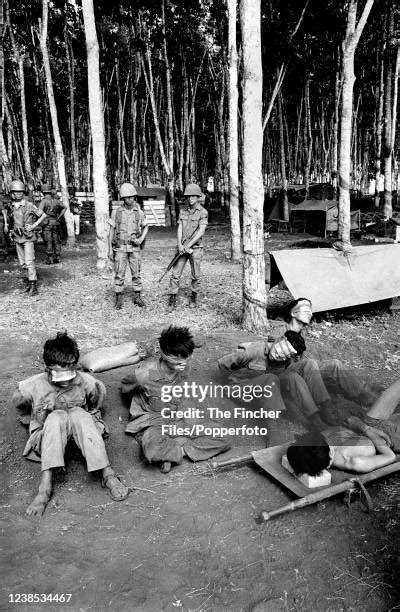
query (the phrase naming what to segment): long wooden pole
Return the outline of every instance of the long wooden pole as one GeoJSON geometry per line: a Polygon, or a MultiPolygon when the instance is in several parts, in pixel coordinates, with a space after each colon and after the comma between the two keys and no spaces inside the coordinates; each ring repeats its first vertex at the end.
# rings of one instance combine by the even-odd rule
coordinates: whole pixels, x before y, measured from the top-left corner
{"type": "Polygon", "coordinates": [[[305,507],[347,491],[355,490],[357,483],[364,484],[368,482],[374,481],[384,476],[400,471],[400,461],[399,461],[369,473],[346,480],[336,485],[330,486],[287,504],[275,510],[268,512],[263,510],[258,517],[261,522],[266,522],[272,518],[282,515],[300,508],[305,507]]]}

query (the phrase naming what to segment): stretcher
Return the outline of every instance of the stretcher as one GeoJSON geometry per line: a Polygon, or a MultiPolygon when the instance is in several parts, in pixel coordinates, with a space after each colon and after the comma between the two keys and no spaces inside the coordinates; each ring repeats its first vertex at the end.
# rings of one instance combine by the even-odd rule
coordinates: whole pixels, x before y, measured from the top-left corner
{"type": "Polygon", "coordinates": [[[394,463],[365,474],[356,474],[330,468],[332,480],[330,485],[318,487],[311,489],[307,487],[281,465],[282,458],[291,442],[285,444],[255,451],[244,456],[221,461],[211,461],[213,469],[236,467],[255,462],[259,466],[270,476],[294,494],[298,499],[290,502],[274,510],[261,512],[259,516],[259,522],[266,522],[275,517],[318,502],[342,493],[346,493],[346,501],[349,502],[351,494],[357,490],[361,492],[362,500],[368,510],[372,509],[372,501],[364,486],[366,484],[393,473],[400,471],[400,455],[394,463]]]}

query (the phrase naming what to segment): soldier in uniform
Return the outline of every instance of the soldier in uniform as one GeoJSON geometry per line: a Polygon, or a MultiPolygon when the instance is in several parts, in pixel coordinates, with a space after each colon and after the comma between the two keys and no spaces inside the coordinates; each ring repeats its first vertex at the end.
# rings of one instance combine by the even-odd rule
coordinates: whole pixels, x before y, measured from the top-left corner
{"type": "Polygon", "coordinates": [[[60,220],[66,212],[66,208],[59,199],[52,198],[52,190],[50,186],[46,184],[42,186],[42,191],[44,197],[40,205],[40,207],[47,216],[44,226],[43,233],[44,240],[46,244],[46,264],[59,263],[60,261],[61,249],[60,226],[60,220]]]}
{"type": "Polygon", "coordinates": [[[115,277],[114,281],[115,293],[115,309],[121,309],[123,301],[122,297],[127,263],[131,271],[134,294],[133,303],[143,308],[145,304],[141,297],[142,286],[141,275],[141,261],[140,252],[141,246],[146,237],[148,230],[148,226],[145,216],[136,200],[137,191],[131,183],[123,183],[120,188],[120,197],[124,203],[113,212],[110,221],[111,228],[109,235],[109,257],[114,264],[115,277]]]}
{"type": "Polygon", "coordinates": [[[188,259],[191,267],[191,274],[192,280],[191,285],[192,291],[189,304],[190,308],[196,308],[197,296],[200,286],[200,263],[202,258],[203,252],[202,238],[208,224],[208,215],[207,210],[199,203],[203,195],[200,188],[197,184],[187,184],[184,195],[187,199],[188,205],[184,207],[179,216],[177,236],[178,250],[181,255],[174,266],[170,280],[168,309],[171,313],[176,307],[176,299],[179,288],[179,283],[182,273],[188,259]]]}
{"type": "Polygon", "coordinates": [[[31,296],[38,294],[37,285],[37,277],[35,265],[35,254],[34,245],[36,238],[34,231],[46,217],[46,214],[34,204],[25,199],[24,194],[25,190],[25,186],[23,182],[19,180],[11,181],[10,191],[13,207],[13,216],[14,222],[13,237],[16,247],[18,259],[22,269],[27,271],[27,278],[23,278],[26,285],[26,290],[31,296]]]}

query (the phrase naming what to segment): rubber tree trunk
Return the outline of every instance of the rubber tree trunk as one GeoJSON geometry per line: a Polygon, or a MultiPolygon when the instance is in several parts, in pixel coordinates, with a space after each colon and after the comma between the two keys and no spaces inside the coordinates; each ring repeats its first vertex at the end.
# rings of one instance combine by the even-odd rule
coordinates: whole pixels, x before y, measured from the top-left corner
{"type": "Polygon", "coordinates": [[[69,200],[65,167],[65,161],[58,120],[57,110],[55,102],[50,64],[47,45],[48,23],[48,14],[49,0],[42,0],[42,19],[39,39],[43,60],[45,75],[46,87],[52,125],[57,166],[58,176],[60,185],[62,202],[66,209],[65,218],[69,245],[74,244],[75,240],[73,222],[73,218],[69,208],[69,200]]]}
{"type": "Polygon", "coordinates": [[[309,198],[311,166],[312,146],[311,114],[310,103],[310,78],[307,74],[305,86],[304,101],[305,118],[304,129],[304,179],[306,194],[306,198],[309,198]]]}
{"type": "Polygon", "coordinates": [[[383,146],[383,163],[384,185],[384,214],[385,218],[389,218],[393,216],[392,203],[392,156],[393,152],[392,145],[392,131],[394,127],[392,123],[393,116],[392,107],[393,71],[393,51],[391,43],[393,37],[394,21],[393,8],[392,4],[389,0],[387,3],[388,16],[386,48],[384,59],[385,67],[384,102],[384,123],[383,146]]]}
{"type": "Polygon", "coordinates": [[[336,63],[337,61],[335,79],[335,91],[334,110],[333,117],[332,140],[332,153],[331,174],[332,184],[337,194],[338,182],[338,141],[339,119],[339,113],[340,91],[341,86],[340,71],[340,47],[337,53],[336,63]]]}
{"type": "Polygon", "coordinates": [[[20,50],[14,36],[10,17],[8,0],[5,0],[4,5],[10,38],[14,59],[18,66],[18,70],[20,90],[21,121],[22,133],[25,174],[29,189],[33,190],[33,180],[29,144],[27,119],[25,87],[24,60],[24,55],[20,50]]]}
{"type": "Polygon", "coordinates": [[[379,54],[377,70],[378,74],[378,81],[376,89],[376,95],[377,105],[374,130],[375,142],[374,144],[375,148],[375,208],[380,208],[380,191],[381,169],[382,138],[383,118],[384,83],[384,67],[382,53],[382,49],[379,54]]]}
{"type": "Polygon", "coordinates": [[[227,0],[228,8],[229,30],[229,137],[229,183],[230,189],[229,200],[231,232],[231,257],[233,261],[239,261],[241,256],[240,216],[239,215],[239,167],[238,142],[238,60],[236,34],[237,4],[236,0],[227,0]]]}
{"type": "Polygon", "coordinates": [[[354,69],[354,58],[357,45],[373,4],[374,0],[367,0],[357,25],[357,0],[350,0],[348,5],[346,34],[342,46],[342,67],[343,81],[341,97],[341,114],[339,156],[339,192],[338,215],[338,240],[343,244],[350,244],[350,184],[351,150],[352,120],[353,108],[353,89],[355,80],[354,69]]]}
{"type": "Polygon", "coordinates": [[[75,60],[73,50],[72,40],[65,29],[64,32],[64,37],[66,50],[68,74],[69,90],[70,114],[70,127],[71,149],[74,182],[75,188],[79,186],[80,179],[79,178],[79,166],[76,143],[75,116],[75,60]]]}
{"type": "Polygon", "coordinates": [[[266,311],[267,301],[265,283],[264,236],[263,219],[264,191],[262,177],[262,147],[263,141],[262,118],[262,81],[260,0],[240,0],[240,15],[243,45],[243,149],[242,153],[243,167],[243,286],[243,315],[242,322],[244,328],[260,334],[268,332],[268,324],[266,311]]]}
{"type": "Polygon", "coordinates": [[[278,98],[278,110],[279,132],[280,160],[281,182],[281,216],[284,221],[289,221],[288,187],[286,168],[286,155],[285,144],[284,129],[283,106],[282,94],[279,91],[278,98]]]}
{"type": "Polygon", "coordinates": [[[167,186],[169,195],[170,207],[171,221],[174,226],[176,223],[175,196],[174,158],[174,147],[173,114],[172,81],[171,71],[168,53],[166,34],[165,0],[162,0],[162,29],[163,49],[165,66],[166,86],[167,112],[167,131],[168,135],[167,139],[168,145],[168,166],[170,172],[167,181],[167,186]]]}
{"type": "Polygon", "coordinates": [[[100,82],[99,63],[99,50],[94,13],[93,0],[82,0],[82,5],[87,55],[89,104],[89,111],[92,140],[93,171],[92,175],[93,181],[95,208],[97,268],[101,270],[107,266],[109,221],[108,200],[108,187],[106,171],[105,142],[104,117],[100,82]]]}

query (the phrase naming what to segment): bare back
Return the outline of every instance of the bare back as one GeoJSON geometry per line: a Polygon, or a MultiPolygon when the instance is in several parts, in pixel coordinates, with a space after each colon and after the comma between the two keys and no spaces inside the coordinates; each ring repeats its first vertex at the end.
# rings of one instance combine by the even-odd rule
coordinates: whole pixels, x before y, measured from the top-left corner
{"type": "Polygon", "coordinates": [[[395,454],[387,444],[386,440],[381,437],[379,431],[369,427],[366,428],[366,435],[358,434],[349,429],[340,426],[327,428],[322,432],[326,439],[333,454],[332,466],[347,471],[351,471],[359,473],[367,473],[391,463],[396,460],[395,454]]]}
{"type": "Polygon", "coordinates": [[[372,441],[365,436],[361,435],[341,426],[329,427],[322,432],[329,445],[334,451],[333,467],[340,469],[347,470],[353,469],[353,463],[351,460],[355,457],[371,457],[376,455],[376,450],[372,441]]]}

